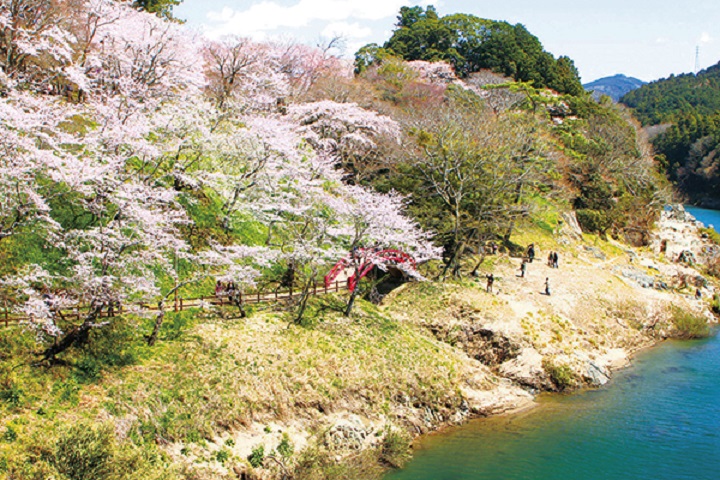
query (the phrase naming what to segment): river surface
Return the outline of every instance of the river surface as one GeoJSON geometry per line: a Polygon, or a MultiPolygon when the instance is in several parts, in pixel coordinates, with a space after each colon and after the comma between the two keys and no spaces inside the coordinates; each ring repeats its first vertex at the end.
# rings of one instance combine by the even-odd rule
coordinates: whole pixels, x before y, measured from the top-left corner
{"type": "MultiPolygon", "coordinates": [[[[720,338],[716,335],[706,340],[681,342],[669,341],[638,354],[630,368],[618,372],[606,386],[569,395],[545,395],[538,398],[539,406],[520,415],[475,420],[464,426],[424,437],[417,442],[414,458],[405,469],[388,473],[386,480],[677,480],[720,480],[720,338]]],[[[720,211],[687,208],[699,221],[720,228],[720,211]]]]}
{"type": "Polygon", "coordinates": [[[684,208],[698,220],[702,222],[707,226],[712,226],[716,231],[720,231],[720,210],[713,210],[705,209],[694,207],[687,206],[684,208]]]}

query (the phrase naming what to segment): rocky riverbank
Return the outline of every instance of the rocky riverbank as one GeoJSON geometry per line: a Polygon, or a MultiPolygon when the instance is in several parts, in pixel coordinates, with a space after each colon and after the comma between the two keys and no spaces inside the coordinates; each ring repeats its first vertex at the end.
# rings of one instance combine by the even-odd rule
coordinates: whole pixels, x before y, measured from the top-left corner
{"type": "MultiPolygon", "coordinates": [[[[405,284],[384,298],[380,314],[426,339],[425,349],[438,351],[453,364],[441,373],[453,379],[439,386],[430,400],[421,381],[396,382],[398,371],[411,372],[423,366],[406,363],[386,366],[396,372],[376,371],[380,382],[392,382],[380,411],[359,391],[343,390],[344,401],[330,406],[328,411],[308,417],[306,410],[294,411],[292,421],[274,419],[270,431],[263,431],[261,422],[233,434],[236,455],[246,457],[262,443],[268,452],[280,439],[280,432],[287,432],[298,449],[310,444],[331,455],[337,462],[357,462],[362,451],[382,451],[390,428],[419,435],[478,416],[496,415],[531,407],[535,393],[601,385],[608,381],[613,371],[626,365],[634,352],[678,333],[674,317],[679,310],[713,321],[706,299],[712,298],[716,286],[695,267],[678,261],[682,253],[699,261],[708,245],[698,231],[698,223],[678,207],[663,212],[650,248],[635,249],[619,243],[581,235],[571,216],[555,237],[536,240],[536,260],[528,265],[524,276],[519,276],[522,259],[503,253],[487,257],[476,280],[458,282],[405,284]],[[553,268],[544,261],[550,250],[560,253],[559,268],[553,268]],[[494,274],[493,293],[487,293],[485,274],[494,274]],[[551,296],[544,293],[546,278],[551,284],[551,296]]],[[[271,466],[251,469],[257,478],[272,477],[279,472],[271,466]]],[[[325,373],[337,374],[329,364],[325,373]]]]}
{"type": "MultiPolygon", "coordinates": [[[[698,231],[698,223],[678,207],[663,212],[650,248],[635,249],[619,243],[581,235],[570,216],[556,237],[536,241],[536,259],[520,277],[521,259],[503,253],[487,257],[476,280],[461,282],[406,284],[384,298],[381,313],[401,325],[428,336],[427,349],[445,348],[444,355],[453,358],[457,376],[430,403],[412,382],[397,385],[381,413],[367,408],[358,392],[348,392],[348,403],[315,419],[314,428],[325,432],[313,439],[339,462],[357,459],[358,452],[381,446],[388,428],[401,429],[418,436],[447,425],[461,423],[472,417],[507,413],[532,406],[535,393],[601,385],[608,381],[613,371],[626,365],[634,352],[678,332],[674,319],[678,309],[713,321],[706,299],[711,298],[716,286],[691,265],[676,262],[682,252],[689,252],[699,260],[708,246],[698,231]],[[552,268],[543,260],[551,250],[560,252],[559,268],[552,268]],[[494,274],[493,293],[486,292],[485,274],[494,274]],[[551,283],[551,295],[544,294],[545,279],[551,283]],[[702,297],[694,296],[699,288],[702,297]]],[[[235,444],[250,447],[273,437],[266,433],[235,444]]],[[[301,423],[292,439],[298,445],[307,445],[308,437],[301,423]]],[[[390,382],[394,375],[378,372],[390,382]]],[[[254,474],[262,476],[260,468],[254,474]]]]}
{"type": "MultiPolygon", "coordinates": [[[[352,318],[342,317],[343,296],[318,298],[310,307],[311,324],[295,325],[273,310],[256,310],[240,321],[227,321],[211,312],[187,313],[168,319],[167,332],[157,347],[125,352],[118,345],[145,344],[127,339],[137,330],[111,331],[93,342],[95,350],[45,372],[10,361],[4,391],[14,392],[14,404],[0,422],[0,433],[13,442],[0,442],[0,457],[6,454],[5,470],[20,478],[41,478],[51,470],[38,455],[47,444],[89,442],[87,435],[112,435],[119,466],[132,457],[150,473],[137,473],[135,478],[264,479],[378,478],[386,467],[403,464],[411,438],[478,416],[496,415],[532,407],[536,393],[601,385],[639,349],[679,333],[678,317],[711,321],[708,305],[717,285],[697,267],[712,246],[702,236],[696,221],[675,207],[662,214],[652,246],[639,249],[581,234],[570,214],[552,236],[527,233],[517,241],[536,244],[536,259],[520,277],[522,259],[501,251],[484,259],[477,276],[458,281],[409,283],[392,290],[378,307],[361,301],[352,318]],[[134,356],[134,363],[100,372],[90,367],[103,354],[114,360],[134,356]],[[553,268],[544,260],[552,250],[559,253],[559,268],[553,268]],[[486,274],[494,274],[493,292],[486,292],[486,274]],[[150,451],[166,460],[150,462],[150,451]],[[694,259],[695,266],[676,261],[694,259]],[[552,294],[545,295],[546,278],[552,294]]],[[[468,272],[478,262],[477,258],[468,262],[468,272]]]]}

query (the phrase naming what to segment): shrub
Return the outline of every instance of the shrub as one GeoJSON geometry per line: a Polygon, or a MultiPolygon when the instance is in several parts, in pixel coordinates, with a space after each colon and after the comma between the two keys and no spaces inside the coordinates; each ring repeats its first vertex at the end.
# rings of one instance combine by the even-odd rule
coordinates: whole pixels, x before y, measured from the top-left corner
{"type": "Polygon", "coordinates": [[[671,309],[671,320],[674,327],[673,336],[677,338],[688,339],[704,338],[710,336],[710,328],[706,318],[675,306],[671,309]]]}
{"type": "Polygon", "coordinates": [[[257,445],[251,450],[251,454],[247,458],[248,462],[255,468],[260,468],[263,464],[265,454],[264,451],[264,445],[257,445]]]}
{"type": "Polygon", "coordinates": [[[410,449],[411,447],[411,439],[409,434],[403,430],[388,428],[382,442],[380,457],[381,462],[394,468],[402,468],[411,457],[410,449]]]}
{"type": "Polygon", "coordinates": [[[602,233],[606,232],[611,226],[612,222],[604,211],[585,209],[580,209],[576,211],[576,216],[579,224],[583,231],[583,232],[602,233]]]}
{"type": "Polygon", "coordinates": [[[11,427],[13,426],[8,425],[2,437],[2,439],[6,442],[11,443],[17,440],[17,432],[11,427]]]}
{"type": "Polygon", "coordinates": [[[288,459],[294,452],[294,447],[290,441],[289,437],[287,433],[283,433],[282,439],[278,445],[277,451],[284,459],[288,459]]]}
{"type": "Polygon", "coordinates": [[[716,294],[715,294],[712,301],[711,306],[712,311],[717,315],[720,315],[720,295],[716,294]]]}
{"type": "Polygon", "coordinates": [[[704,234],[708,237],[708,239],[717,245],[720,245],[720,233],[719,233],[713,228],[702,228],[704,229],[699,229],[699,233],[704,234]]]}
{"type": "Polygon", "coordinates": [[[16,407],[20,406],[23,394],[23,391],[11,380],[6,380],[0,384],[0,400],[8,404],[13,407],[16,407]]]}
{"type": "Polygon", "coordinates": [[[74,425],[61,433],[56,445],[49,457],[49,463],[68,480],[88,480],[92,479],[117,480],[129,478],[138,479],[155,479],[164,477],[164,467],[158,462],[158,458],[150,449],[140,450],[129,444],[121,444],[116,440],[113,424],[96,424],[82,422],[74,425]]]}
{"type": "Polygon", "coordinates": [[[545,358],[542,363],[543,368],[547,374],[551,381],[558,391],[562,391],[577,385],[576,377],[570,366],[566,364],[559,364],[550,359],[545,358]]]}
{"type": "Polygon", "coordinates": [[[230,457],[230,452],[227,448],[222,448],[215,453],[215,458],[219,463],[223,463],[224,464],[230,457]]]}
{"type": "Polygon", "coordinates": [[[366,449],[355,455],[344,458],[342,462],[338,462],[333,454],[322,448],[314,445],[302,450],[292,472],[294,478],[306,480],[379,480],[384,477],[385,472],[378,462],[378,449],[366,449]]]}
{"type": "Polygon", "coordinates": [[[93,428],[88,425],[75,425],[62,435],[57,444],[53,461],[58,471],[72,479],[108,478],[112,472],[113,448],[115,444],[114,434],[109,426],[102,426],[98,428],[93,428]]]}

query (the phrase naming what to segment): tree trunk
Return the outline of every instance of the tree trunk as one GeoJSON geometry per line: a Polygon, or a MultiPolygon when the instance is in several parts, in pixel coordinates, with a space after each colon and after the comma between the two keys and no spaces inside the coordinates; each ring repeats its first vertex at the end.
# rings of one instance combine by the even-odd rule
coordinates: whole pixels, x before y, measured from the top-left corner
{"type": "Polygon", "coordinates": [[[351,294],[350,298],[347,305],[344,315],[345,317],[349,317],[351,313],[357,293],[357,284],[356,287],[351,294]]]}
{"type": "Polygon", "coordinates": [[[241,292],[238,290],[236,294],[230,296],[229,300],[239,309],[240,313],[240,318],[246,318],[247,314],[244,308],[244,306],[241,300],[241,292]]]}
{"type": "Polygon", "coordinates": [[[42,354],[45,360],[53,360],[55,356],[63,352],[74,345],[83,343],[87,341],[90,329],[101,326],[94,323],[100,312],[100,308],[96,308],[89,313],[82,325],[74,327],[61,339],[53,345],[45,350],[42,354]]]}
{"type": "Polygon", "coordinates": [[[478,261],[473,269],[471,274],[473,277],[477,276],[477,272],[479,268],[484,261],[486,257],[485,253],[484,252],[481,256],[480,260],[478,261]]]}
{"type": "Polygon", "coordinates": [[[441,275],[441,278],[444,280],[450,267],[452,267],[452,275],[456,277],[459,276],[460,265],[459,260],[462,251],[465,249],[466,243],[464,240],[456,248],[453,253],[448,262],[445,266],[441,275]]]}
{"type": "Polygon", "coordinates": [[[300,325],[310,296],[310,288],[312,284],[311,282],[307,282],[303,287],[300,301],[299,301],[297,314],[294,320],[294,323],[300,325]]]}
{"type": "Polygon", "coordinates": [[[147,340],[147,345],[152,347],[156,343],[159,332],[164,320],[165,313],[164,310],[164,301],[160,301],[158,305],[159,309],[159,312],[156,318],[155,324],[153,330],[151,334],[147,340]]]}
{"type": "Polygon", "coordinates": [[[344,314],[345,317],[349,317],[351,313],[358,290],[360,281],[360,269],[359,260],[355,259],[354,275],[355,279],[355,287],[352,292],[345,311],[344,314]]]}
{"type": "MultiPolygon", "coordinates": [[[[509,244],[510,239],[515,227],[515,219],[516,218],[512,217],[509,224],[508,228],[503,236],[503,240],[506,245],[509,244]]],[[[521,202],[522,196],[523,182],[522,181],[517,184],[515,192],[515,198],[513,204],[517,205],[521,202]]],[[[523,167],[524,169],[524,162],[523,167]]]]}

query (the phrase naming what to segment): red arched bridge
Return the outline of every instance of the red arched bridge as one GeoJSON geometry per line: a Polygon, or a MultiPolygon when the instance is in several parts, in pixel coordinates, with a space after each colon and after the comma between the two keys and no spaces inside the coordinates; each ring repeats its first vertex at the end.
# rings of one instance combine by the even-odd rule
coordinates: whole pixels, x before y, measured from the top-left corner
{"type": "Polygon", "coordinates": [[[348,278],[348,288],[350,292],[354,291],[360,279],[367,275],[375,266],[384,271],[390,268],[395,268],[406,274],[413,276],[419,276],[416,269],[416,263],[413,257],[402,251],[395,249],[361,248],[354,248],[347,256],[339,260],[336,264],[324,278],[326,286],[330,285],[341,273],[347,269],[352,269],[353,273],[348,278]]]}

